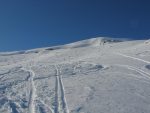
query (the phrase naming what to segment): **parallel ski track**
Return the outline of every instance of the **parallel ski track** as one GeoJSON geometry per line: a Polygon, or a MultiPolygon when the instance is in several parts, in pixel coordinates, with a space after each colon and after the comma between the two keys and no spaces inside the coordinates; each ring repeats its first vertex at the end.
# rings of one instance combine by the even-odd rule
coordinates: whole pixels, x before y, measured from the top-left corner
{"type": "Polygon", "coordinates": [[[139,73],[144,77],[150,79],[150,73],[148,73],[136,67],[131,66],[127,65],[118,64],[114,64],[114,65],[122,67],[126,67],[128,69],[135,71],[139,73]]]}
{"type": "MultiPolygon", "coordinates": [[[[129,69],[134,70],[139,73],[143,75],[145,77],[150,79],[150,73],[144,71],[138,68],[131,66],[127,65],[123,65],[119,64],[118,65],[126,67],[129,69]]],[[[127,55],[120,53],[115,53],[118,55],[128,58],[140,61],[142,61],[142,62],[150,64],[150,61],[145,60],[138,58],[127,55]]]]}
{"type": "Polygon", "coordinates": [[[55,65],[56,73],[56,84],[55,88],[56,92],[55,90],[55,95],[56,107],[55,105],[56,109],[55,107],[55,113],[69,113],[69,109],[68,108],[66,99],[65,95],[65,91],[62,79],[61,72],[61,68],[60,70],[59,66],[55,65]]]}

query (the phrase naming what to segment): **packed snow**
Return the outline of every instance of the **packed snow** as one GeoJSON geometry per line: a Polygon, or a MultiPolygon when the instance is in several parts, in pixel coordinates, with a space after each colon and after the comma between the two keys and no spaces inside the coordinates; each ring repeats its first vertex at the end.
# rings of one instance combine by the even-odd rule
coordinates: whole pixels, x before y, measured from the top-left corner
{"type": "Polygon", "coordinates": [[[77,42],[65,45],[52,47],[42,48],[24,51],[6,52],[0,53],[0,113],[150,113],[150,40],[126,40],[106,38],[102,38],[100,37],[77,42]]]}

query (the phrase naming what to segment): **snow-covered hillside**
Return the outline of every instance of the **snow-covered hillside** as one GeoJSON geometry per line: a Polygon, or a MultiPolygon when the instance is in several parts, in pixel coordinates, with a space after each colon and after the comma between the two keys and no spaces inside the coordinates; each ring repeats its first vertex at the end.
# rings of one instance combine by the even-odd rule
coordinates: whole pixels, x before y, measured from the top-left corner
{"type": "Polygon", "coordinates": [[[150,40],[140,40],[128,41],[116,39],[102,38],[94,38],[92,39],[86,40],[73,43],[61,46],[42,48],[25,51],[14,52],[0,53],[0,113],[150,113],[150,40]]]}

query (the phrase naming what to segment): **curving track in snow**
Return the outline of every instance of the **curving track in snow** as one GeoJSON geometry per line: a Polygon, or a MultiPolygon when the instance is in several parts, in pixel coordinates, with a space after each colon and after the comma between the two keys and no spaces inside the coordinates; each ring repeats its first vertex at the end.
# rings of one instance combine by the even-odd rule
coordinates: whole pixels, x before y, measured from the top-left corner
{"type": "MultiPolygon", "coordinates": [[[[150,73],[148,73],[138,68],[132,66],[126,65],[116,64],[120,66],[127,67],[129,69],[133,70],[139,73],[145,77],[150,79],[150,73]]],[[[127,55],[120,53],[115,53],[118,55],[128,58],[139,61],[143,61],[142,62],[150,64],[150,61],[145,60],[138,58],[127,55]]]]}
{"type": "Polygon", "coordinates": [[[139,73],[144,77],[150,79],[150,74],[136,67],[131,66],[129,65],[115,64],[114,65],[127,68],[128,69],[135,71],[139,73]]]}
{"type": "Polygon", "coordinates": [[[35,106],[36,90],[36,89],[34,81],[35,74],[34,71],[29,68],[30,69],[23,68],[21,69],[29,73],[29,78],[28,79],[30,83],[30,87],[29,98],[28,109],[29,113],[36,113],[35,106]]]}

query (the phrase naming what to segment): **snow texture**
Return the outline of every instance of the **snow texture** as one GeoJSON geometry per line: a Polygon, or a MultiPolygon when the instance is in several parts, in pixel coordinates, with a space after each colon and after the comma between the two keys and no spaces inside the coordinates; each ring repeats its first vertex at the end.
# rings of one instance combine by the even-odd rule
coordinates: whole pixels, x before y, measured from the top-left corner
{"type": "Polygon", "coordinates": [[[4,53],[6,52],[0,53],[0,113],[150,113],[150,40],[124,40],[118,39],[104,38],[100,37],[77,42],[65,45],[52,47],[33,49],[33,50],[10,52],[4,53]]]}

